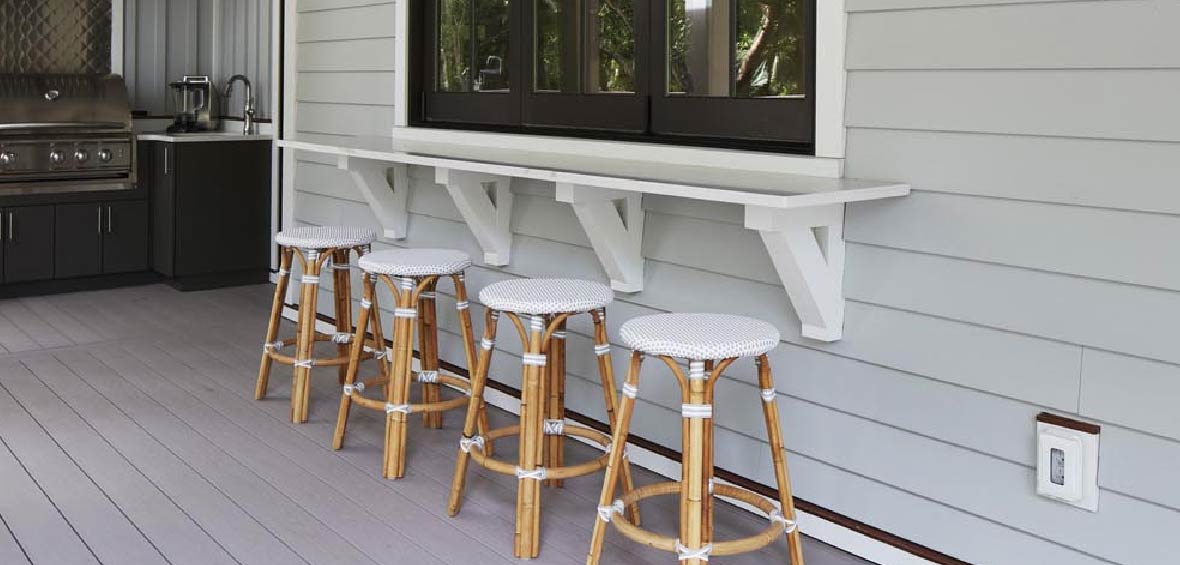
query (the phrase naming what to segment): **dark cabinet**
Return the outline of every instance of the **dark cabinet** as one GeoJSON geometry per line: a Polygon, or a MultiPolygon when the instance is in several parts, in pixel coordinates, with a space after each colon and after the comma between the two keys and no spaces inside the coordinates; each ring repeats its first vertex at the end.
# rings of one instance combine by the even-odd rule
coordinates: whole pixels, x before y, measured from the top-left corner
{"type": "Polygon", "coordinates": [[[76,203],[56,206],[55,252],[53,254],[56,278],[72,278],[99,275],[102,271],[102,248],[104,224],[104,205],[100,203],[76,203]]]}
{"type": "Polygon", "coordinates": [[[269,273],[270,239],[271,146],[270,141],[183,142],[177,143],[155,142],[147,150],[152,156],[151,209],[154,271],[173,279],[173,284],[183,289],[266,281],[269,273]]]}
{"type": "Polygon", "coordinates": [[[54,278],[55,207],[50,205],[34,206],[4,208],[2,217],[4,278],[4,282],[20,282],[44,280],[54,278]]]}
{"type": "Polygon", "coordinates": [[[53,253],[54,277],[58,279],[85,277],[103,274],[117,274],[147,271],[149,263],[149,215],[147,202],[142,200],[122,201],[56,205],[56,221],[53,253]]]}
{"type": "Polygon", "coordinates": [[[104,206],[105,221],[102,242],[102,273],[111,274],[145,271],[149,266],[149,216],[148,203],[144,201],[124,201],[109,203],[104,206]]]}

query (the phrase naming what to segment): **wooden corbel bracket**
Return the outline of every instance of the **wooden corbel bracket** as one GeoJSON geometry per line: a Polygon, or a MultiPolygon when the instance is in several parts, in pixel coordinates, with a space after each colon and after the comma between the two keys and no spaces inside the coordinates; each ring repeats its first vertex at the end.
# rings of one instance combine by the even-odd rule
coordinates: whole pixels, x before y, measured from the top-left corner
{"type": "Polygon", "coordinates": [[[559,182],[556,186],[556,200],[571,205],[602,266],[610,278],[612,288],[617,291],[628,292],[639,292],[643,289],[644,264],[642,253],[644,214],[642,207],[642,194],[559,182]]]}
{"type": "Polygon", "coordinates": [[[843,238],[844,204],[829,204],[819,206],[784,209],[749,206],[745,207],[745,227],[759,231],[777,272],[783,283],[802,325],[802,336],[809,338],[829,342],[841,339],[844,319],[845,303],[842,284],[845,264],[845,243],[843,238]]]}
{"type": "Polygon", "coordinates": [[[512,235],[510,225],[513,197],[510,187],[510,177],[436,167],[436,183],[444,185],[464,220],[484,251],[484,263],[494,266],[504,266],[509,264],[511,257],[512,235]]]}

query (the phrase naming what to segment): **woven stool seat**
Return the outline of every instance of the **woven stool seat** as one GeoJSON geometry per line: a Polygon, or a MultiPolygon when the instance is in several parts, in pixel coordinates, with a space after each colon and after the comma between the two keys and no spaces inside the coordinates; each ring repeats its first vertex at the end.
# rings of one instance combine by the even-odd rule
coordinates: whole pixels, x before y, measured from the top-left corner
{"type": "Polygon", "coordinates": [[[373,252],[362,257],[359,261],[360,268],[367,272],[372,273],[411,277],[415,276],[448,275],[462,272],[473,264],[470,257],[458,250],[418,248],[420,249],[390,249],[373,252]]]}
{"type": "Polygon", "coordinates": [[[371,229],[342,226],[305,226],[279,232],[275,237],[275,242],[279,245],[304,249],[350,248],[370,244],[377,239],[377,234],[371,229]]]}
{"type": "Polygon", "coordinates": [[[613,301],[613,292],[610,287],[596,282],[574,279],[519,279],[498,282],[485,287],[479,294],[480,301],[489,309],[523,314],[540,315],[583,312],[604,308],[613,301]]]}
{"type": "Polygon", "coordinates": [[[735,315],[686,313],[641,316],[627,321],[620,327],[620,335],[624,343],[632,349],[653,355],[675,357],[697,360],[711,360],[762,355],[774,349],[779,344],[780,334],[775,327],[758,319],[735,315]]]}

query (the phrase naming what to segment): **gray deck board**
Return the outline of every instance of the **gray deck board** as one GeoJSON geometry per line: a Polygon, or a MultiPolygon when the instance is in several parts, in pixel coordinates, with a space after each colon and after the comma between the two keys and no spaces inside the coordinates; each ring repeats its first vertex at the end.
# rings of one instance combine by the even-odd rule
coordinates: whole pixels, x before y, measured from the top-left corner
{"type": "MultiPolygon", "coordinates": [[[[334,370],[316,371],[310,423],[294,427],[288,422],[290,369],[276,365],[267,400],[253,401],[253,385],[271,290],[266,285],[182,294],[161,285],[0,301],[0,481],[0,563],[211,564],[436,564],[511,563],[515,479],[471,466],[463,510],[453,519],[445,511],[461,415],[448,413],[443,431],[411,427],[408,476],[395,482],[379,478],[384,414],[354,408],[345,448],[335,452],[329,447],[340,392],[334,370]]],[[[581,563],[588,545],[600,483],[598,475],[567,481],[564,489],[544,489],[541,564],[581,563]]],[[[674,557],[630,542],[611,531],[601,563],[651,565],[674,562],[674,557]]],[[[722,538],[746,535],[764,527],[766,521],[729,505],[718,505],[717,531],[722,538]]],[[[666,533],[675,532],[675,500],[667,497],[643,502],[644,526],[666,533]]],[[[805,550],[810,565],[857,565],[865,562],[808,538],[805,550]]],[[[759,552],[715,561],[736,564],[786,562],[785,542],[759,552]]],[[[597,455],[595,449],[570,441],[567,458],[579,461],[597,455]]],[[[510,424],[513,416],[496,410],[492,415],[494,425],[510,424]]],[[[513,457],[512,441],[498,444],[500,457],[513,457]]],[[[638,483],[664,480],[640,470],[638,483]]]]}

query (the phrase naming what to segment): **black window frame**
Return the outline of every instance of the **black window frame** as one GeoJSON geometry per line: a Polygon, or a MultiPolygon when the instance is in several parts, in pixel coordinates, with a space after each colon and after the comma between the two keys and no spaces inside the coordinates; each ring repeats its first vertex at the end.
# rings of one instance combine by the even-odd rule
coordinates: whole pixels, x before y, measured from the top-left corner
{"type": "Polygon", "coordinates": [[[534,90],[535,72],[534,0],[510,0],[511,38],[509,47],[510,93],[436,92],[434,84],[438,50],[435,41],[439,0],[419,0],[410,3],[409,74],[409,126],[416,127],[568,136],[583,138],[650,142],[674,145],[734,148],[773,152],[814,154],[816,95],[816,0],[804,0],[805,20],[805,91],[802,97],[772,98],[751,98],[668,95],[666,69],[667,0],[636,0],[648,7],[637,11],[637,29],[647,30],[647,38],[637,37],[635,94],[605,93],[581,94],[534,90]]]}

